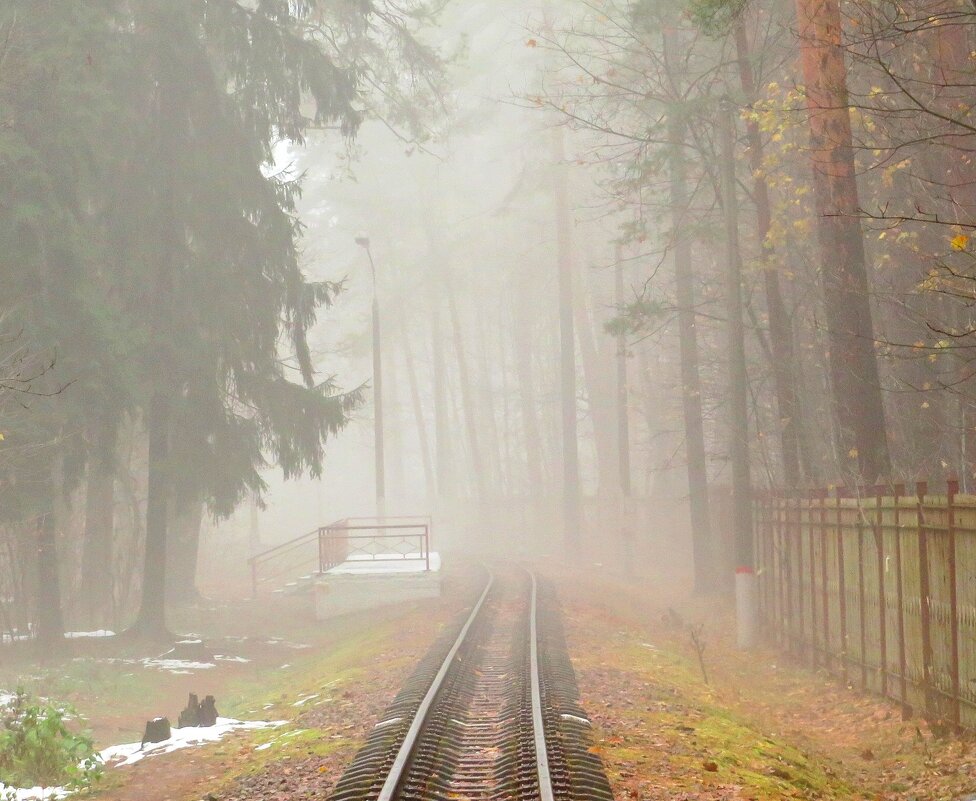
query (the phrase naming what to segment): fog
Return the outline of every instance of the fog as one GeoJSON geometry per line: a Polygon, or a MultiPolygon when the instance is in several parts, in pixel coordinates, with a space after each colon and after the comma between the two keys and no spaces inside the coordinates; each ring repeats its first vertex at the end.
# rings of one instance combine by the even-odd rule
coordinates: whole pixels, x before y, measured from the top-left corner
{"type": "MultiPolygon", "coordinates": [[[[299,212],[306,227],[301,242],[303,267],[310,278],[344,282],[346,288],[309,334],[320,372],[335,374],[343,387],[368,386],[366,402],[326,449],[322,478],[283,482],[272,474],[257,523],[262,547],[271,547],[337,519],[377,515],[369,257],[375,262],[382,332],[386,487],[385,510],[389,515],[433,515],[436,549],[502,557],[576,557],[622,571],[628,557],[623,540],[635,526],[644,529],[642,546],[669,551],[677,567],[688,554],[677,531],[666,537],[652,533],[651,519],[684,531],[680,463],[670,464],[668,421],[641,414],[640,387],[626,400],[634,417],[637,499],[624,501],[617,470],[615,340],[604,327],[618,315],[613,273],[624,214],[612,208],[597,166],[568,176],[571,226],[566,235],[587,362],[578,368],[579,467],[588,538],[603,533],[585,555],[569,553],[562,542],[558,287],[559,262],[556,146],[567,150],[567,164],[590,143],[581,133],[563,130],[558,115],[539,106],[538,95],[557,71],[552,55],[539,48],[534,30],[553,27],[551,16],[518,3],[448,7],[422,38],[448,57],[442,108],[420,110],[433,135],[418,144],[384,122],[366,121],[349,153],[336,136],[311,133],[306,144],[279,146],[275,170],[304,175],[299,212]],[[598,456],[594,418],[600,418],[603,453],[598,456]],[[355,240],[369,239],[369,255],[355,240]]],[[[638,297],[639,265],[653,258],[629,251],[624,267],[626,299],[638,297]]],[[[217,543],[256,524],[248,508],[214,530],[217,543]]],[[[630,353],[632,380],[640,380],[635,352],[630,353]]]]}
{"type": "Polygon", "coordinates": [[[92,792],[112,801],[535,799],[546,801],[679,798],[974,798],[968,730],[976,730],[976,109],[974,0],[0,0],[0,798],[33,801],[92,792]]]}
{"type": "MultiPolygon", "coordinates": [[[[654,587],[664,600],[737,593],[741,625],[751,632],[758,617],[757,580],[770,558],[759,539],[775,498],[899,498],[919,478],[965,494],[973,481],[972,324],[972,194],[969,21],[954,33],[908,27],[904,9],[853,3],[821,25],[819,5],[574,0],[539,2],[128,2],[44,4],[7,0],[0,9],[0,477],[0,628],[56,650],[67,630],[106,628],[166,639],[169,612],[193,603],[245,598],[255,591],[253,558],[351,518],[428,518],[444,565],[500,560],[549,564],[654,587]]],[[[951,4],[920,3],[916,17],[957,19],[951,4]]]]}

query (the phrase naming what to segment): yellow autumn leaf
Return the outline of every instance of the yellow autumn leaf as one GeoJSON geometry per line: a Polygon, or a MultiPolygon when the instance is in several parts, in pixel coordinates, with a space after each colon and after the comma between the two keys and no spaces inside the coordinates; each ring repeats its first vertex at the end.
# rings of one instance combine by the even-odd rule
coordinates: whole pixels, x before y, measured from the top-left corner
{"type": "Polygon", "coordinates": [[[970,238],[964,234],[959,234],[950,240],[950,245],[953,250],[958,251],[962,251],[966,249],[970,238]]]}
{"type": "Polygon", "coordinates": [[[859,454],[859,450],[855,447],[852,447],[848,452],[849,458],[854,459],[858,458],[859,454]]]}

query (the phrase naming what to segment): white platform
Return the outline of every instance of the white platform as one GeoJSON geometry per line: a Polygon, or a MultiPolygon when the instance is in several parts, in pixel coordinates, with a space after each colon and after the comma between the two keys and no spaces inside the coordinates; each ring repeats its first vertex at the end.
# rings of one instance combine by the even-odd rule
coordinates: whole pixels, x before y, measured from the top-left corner
{"type": "Polygon", "coordinates": [[[374,557],[353,557],[328,571],[315,582],[315,609],[317,619],[324,620],[348,613],[391,605],[413,600],[439,597],[441,593],[440,560],[439,554],[431,552],[429,572],[425,560],[404,558],[397,554],[379,554],[374,557]]]}
{"type": "MultiPolygon", "coordinates": [[[[352,555],[344,562],[328,570],[326,575],[374,575],[416,573],[427,572],[427,561],[421,558],[420,553],[408,553],[405,558],[400,554],[352,555]]],[[[432,551],[429,556],[430,572],[436,572],[440,570],[441,562],[439,553],[432,551]]]]}

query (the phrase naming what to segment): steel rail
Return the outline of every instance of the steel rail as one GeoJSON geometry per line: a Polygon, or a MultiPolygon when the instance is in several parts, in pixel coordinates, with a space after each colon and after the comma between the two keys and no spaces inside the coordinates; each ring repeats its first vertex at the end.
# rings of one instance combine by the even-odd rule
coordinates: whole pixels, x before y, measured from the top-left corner
{"type": "Polygon", "coordinates": [[[554,797],[549,766],[542,706],[541,687],[538,646],[537,611],[537,583],[535,575],[529,571],[532,583],[530,617],[530,653],[531,695],[534,745],[536,754],[536,764],[540,796],[540,801],[554,801],[554,797]]]}
{"type": "Polygon", "coordinates": [[[494,575],[489,573],[489,579],[483,592],[452,646],[422,701],[406,734],[378,796],[376,801],[392,801],[405,773],[414,750],[420,738],[425,722],[455,658],[469,631],[481,610],[494,582],[494,575]]]}

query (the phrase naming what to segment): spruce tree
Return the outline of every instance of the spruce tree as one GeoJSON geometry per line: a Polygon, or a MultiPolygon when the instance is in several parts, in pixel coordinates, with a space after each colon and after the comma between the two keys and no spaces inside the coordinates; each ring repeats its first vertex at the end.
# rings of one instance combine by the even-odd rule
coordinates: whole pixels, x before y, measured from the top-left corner
{"type": "Polygon", "coordinates": [[[330,303],[338,286],[307,281],[300,268],[296,243],[301,228],[294,212],[298,186],[268,176],[273,144],[282,138],[300,142],[309,124],[338,124],[351,134],[358,124],[355,72],[337,67],[302,31],[302,4],[262,1],[249,8],[226,2],[146,0],[133,4],[133,48],[147,112],[140,145],[128,166],[117,214],[131,217],[120,229],[119,250],[132,277],[128,314],[147,316],[148,334],[137,357],[144,393],[140,401],[149,438],[149,476],[143,597],[135,630],[150,637],[164,637],[168,521],[172,505],[205,501],[216,514],[229,513],[248,494],[265,488],[258,471],[271,460],[289,476],[321,470],[324,439],[340,429],[359,394],[340,394],[332,381],[316,382],[305,335],[319,308],[330,303]],[[306,117],[306,100],[315,112],[306,117]]]}

